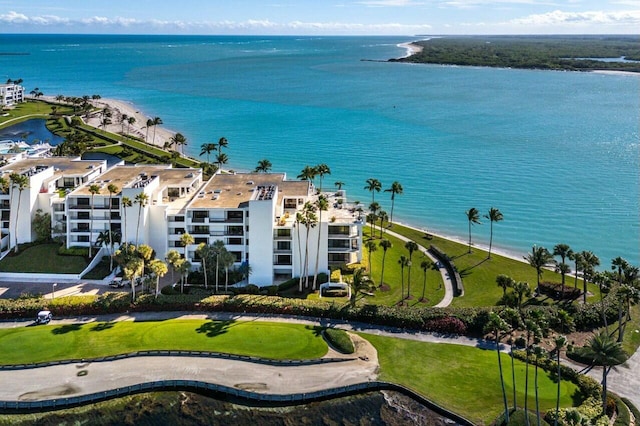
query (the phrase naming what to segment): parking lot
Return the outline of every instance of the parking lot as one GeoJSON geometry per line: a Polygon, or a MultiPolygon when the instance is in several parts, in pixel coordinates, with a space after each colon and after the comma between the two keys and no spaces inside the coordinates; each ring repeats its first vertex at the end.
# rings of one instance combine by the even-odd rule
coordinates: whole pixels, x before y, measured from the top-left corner
{"type": "Polygon", "coordinates": [[[0,298],[8,299],[17,298],[23,295],[31,294],[32,295],[41,295],[47,299],[55,297],[83,295],[94,295],[101,294],[108,291],[127,291],[127,289],[114,289],[105,284],[92,283],[81,280],[77,282],[63,283],[55,283],[45,282],[16,282],[0,281],[0,298]]]}

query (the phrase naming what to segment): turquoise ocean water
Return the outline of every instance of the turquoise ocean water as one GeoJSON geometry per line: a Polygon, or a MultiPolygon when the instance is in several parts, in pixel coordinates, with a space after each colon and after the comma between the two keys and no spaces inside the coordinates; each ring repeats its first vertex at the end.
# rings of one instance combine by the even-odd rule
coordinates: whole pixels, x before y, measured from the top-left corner
{"type": "MultiPolygon", "coordinates": [[[[563,241],[576,250],[593,250],[607,267],[611,258],[621,255],[636,265],[640,263],[639,162],[640,76],[401,64],[371,61],[403,56],[406,52],[396,44],[414,40],[410,37],[229,37],[17,35],[0,35],[0,52],[25,53],[29,55],[0,55],[0,79],[23,78],[28,91],[37,86],[46,94],[94,95],[131,101],[149,116],[160,116],[168,128],[184,133],[188,139],[187,152],[197,157],[200,144],[228,137],[231,169],[251,170],[261,158],[269,158],[276,171],[285,171],[294,178],[306,164],[328,163],[332,171],[326,182],[345,181],[349,196],[369,204],[371,197],[363,188],[366,178],[377,177],[386,189],[395,179],[402,183],[405,193],[396,200],[395,220],[466,240],[467,230],[465,211],[474,206],[485,212],[493,205],[502,211],[506,219],[494,226],[494,246],[506,251],[523,254],[534,244],[550,247],[563,241]]],[[[474,227],[474,240],[487,244],[489,237],[489,223],[474,227]]],[[[379,193],[376,197],[389,212],[389,194],[379,193]]]]}

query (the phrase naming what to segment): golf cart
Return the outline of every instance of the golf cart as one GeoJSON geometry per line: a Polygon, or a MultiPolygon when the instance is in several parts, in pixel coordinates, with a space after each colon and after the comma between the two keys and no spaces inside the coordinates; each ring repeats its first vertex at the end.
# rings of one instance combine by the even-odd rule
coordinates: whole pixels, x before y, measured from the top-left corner
{"type": "Polygon", "coordinates": [[[37,324],[47,324],[51,321],[52,317],[52,313],[51,312],[47,310],[43,310],[38,313],[35,322],[37,324]]]}

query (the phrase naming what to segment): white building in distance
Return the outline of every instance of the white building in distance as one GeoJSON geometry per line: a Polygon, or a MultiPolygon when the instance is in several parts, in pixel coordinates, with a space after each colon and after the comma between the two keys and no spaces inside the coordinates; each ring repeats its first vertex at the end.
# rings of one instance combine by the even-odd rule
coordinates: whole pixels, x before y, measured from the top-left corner
{"type": "Polygon", "coordinates": [[[24,87],[18,84],[12,83],[7,83],[5,84],[0,84],[0,106],[5,107],[13,106],[24,101],[24,87]]]}

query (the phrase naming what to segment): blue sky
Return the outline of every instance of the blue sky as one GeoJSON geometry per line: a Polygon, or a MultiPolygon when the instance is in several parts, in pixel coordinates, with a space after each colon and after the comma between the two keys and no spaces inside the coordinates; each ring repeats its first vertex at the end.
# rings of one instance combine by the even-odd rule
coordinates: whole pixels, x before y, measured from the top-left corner
{"type": "Polygon", "coordinates": [[[174,1],[162,0],[0,0],[0,33],[107,33],[130,34],[225,34],[268,35],[275,34],[316,35],[400,35],[435,34],[638,34],[640,27],[640,0],[189,0],[174,1]]]}

